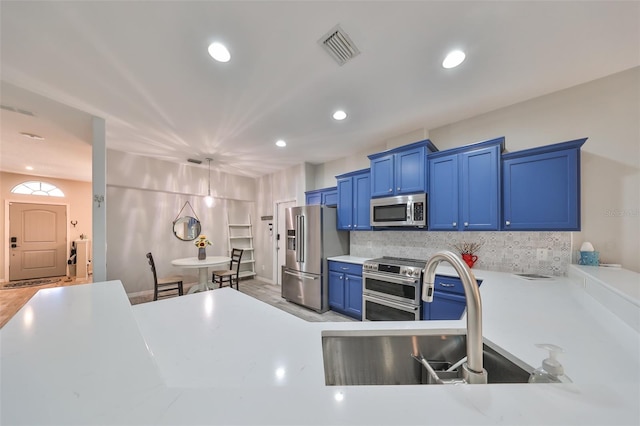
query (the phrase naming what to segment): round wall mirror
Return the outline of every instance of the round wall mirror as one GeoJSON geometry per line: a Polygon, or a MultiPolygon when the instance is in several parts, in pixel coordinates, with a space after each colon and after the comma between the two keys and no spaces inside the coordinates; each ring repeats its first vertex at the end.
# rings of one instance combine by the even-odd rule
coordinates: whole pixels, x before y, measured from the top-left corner
{"type": "Polygon", "coordinates": [[[179,218],[173,222],[173,231],[175,236],[179,239],[185,241],[191,241],[196,239],[200,235],[201,231],[201,225],[199,220],[193,217],[189,216],[185,216],[179,218]]]}

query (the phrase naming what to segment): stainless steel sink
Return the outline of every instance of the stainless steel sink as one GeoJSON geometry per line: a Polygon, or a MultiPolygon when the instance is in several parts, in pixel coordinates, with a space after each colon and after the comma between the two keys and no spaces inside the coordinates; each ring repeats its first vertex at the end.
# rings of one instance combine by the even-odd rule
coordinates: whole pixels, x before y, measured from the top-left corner
{"type": "MultiPolygon", "coordinates": [[[[422,354],[442,380],[458,381],[462,376],[460,367],[450,372],[443,372],[458,363],[466,354],[466,338],[465,329],[459,330],[425,330],[418,332],[414,330],[362,331],[323,331],[322,339],[325,379],[326,385],[396,385],[431,384],[436,383],[427,372],[426,368],[412,356],[422,354]]],[[[488,383],[527,383],[530,373],[535,369],[487,340],[483,338],[483,363],[488,375],[488,383]]]]}

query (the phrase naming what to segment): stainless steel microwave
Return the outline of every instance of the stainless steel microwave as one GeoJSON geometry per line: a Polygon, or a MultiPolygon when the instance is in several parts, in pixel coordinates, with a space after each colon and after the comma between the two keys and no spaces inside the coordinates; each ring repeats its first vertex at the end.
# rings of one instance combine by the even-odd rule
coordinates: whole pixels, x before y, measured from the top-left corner
{"type": "Polygon", "coordinates": [[[425,193],[418,194],[406,195],[371,199],[370,204],[370,221],[372,227],[408,227],[427,228],[427,197],[425,193]]]}

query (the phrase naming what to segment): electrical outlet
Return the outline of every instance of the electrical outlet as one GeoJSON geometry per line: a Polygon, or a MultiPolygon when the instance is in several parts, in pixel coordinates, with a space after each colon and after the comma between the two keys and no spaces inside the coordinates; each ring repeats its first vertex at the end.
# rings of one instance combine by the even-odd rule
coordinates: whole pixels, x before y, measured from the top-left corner
{"type": "Polygon", "coordinates": [[[548,250],[546,249],[537,249],[537,260],[542,261],[546,261],[548,258],[548,250]]]}

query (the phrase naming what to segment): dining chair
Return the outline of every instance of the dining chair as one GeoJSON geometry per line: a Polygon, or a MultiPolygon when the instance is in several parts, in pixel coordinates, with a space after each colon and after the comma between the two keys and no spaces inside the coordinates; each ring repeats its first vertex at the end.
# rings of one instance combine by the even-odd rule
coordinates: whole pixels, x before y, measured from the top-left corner
{"type": "Polygon", "coordinates": [[[183,280],[179,277],[170,277],[158,279],[157,273],[153,257],[151,252],[146,254],[146,256],[154,276],[154,295],[153,300],[157,301],[159,296],[165,297],[169,297],[176,294],[171,294],[168,292],[173,292],[177,291],[179,296],[183,296],[183,280]]]}
{"type": "Polygon", "coordinates": [[[232,288],[235,281],[236,288],[239,292],[239,274],[240,264],[243,253],[243,249],[232,248],[231,259],[229,269],[225,270],[216,270],[212,272],[212,283],[220,283],[220,288],[227,285],[223,284],[228,281],[228,285],[232,288]]]}

